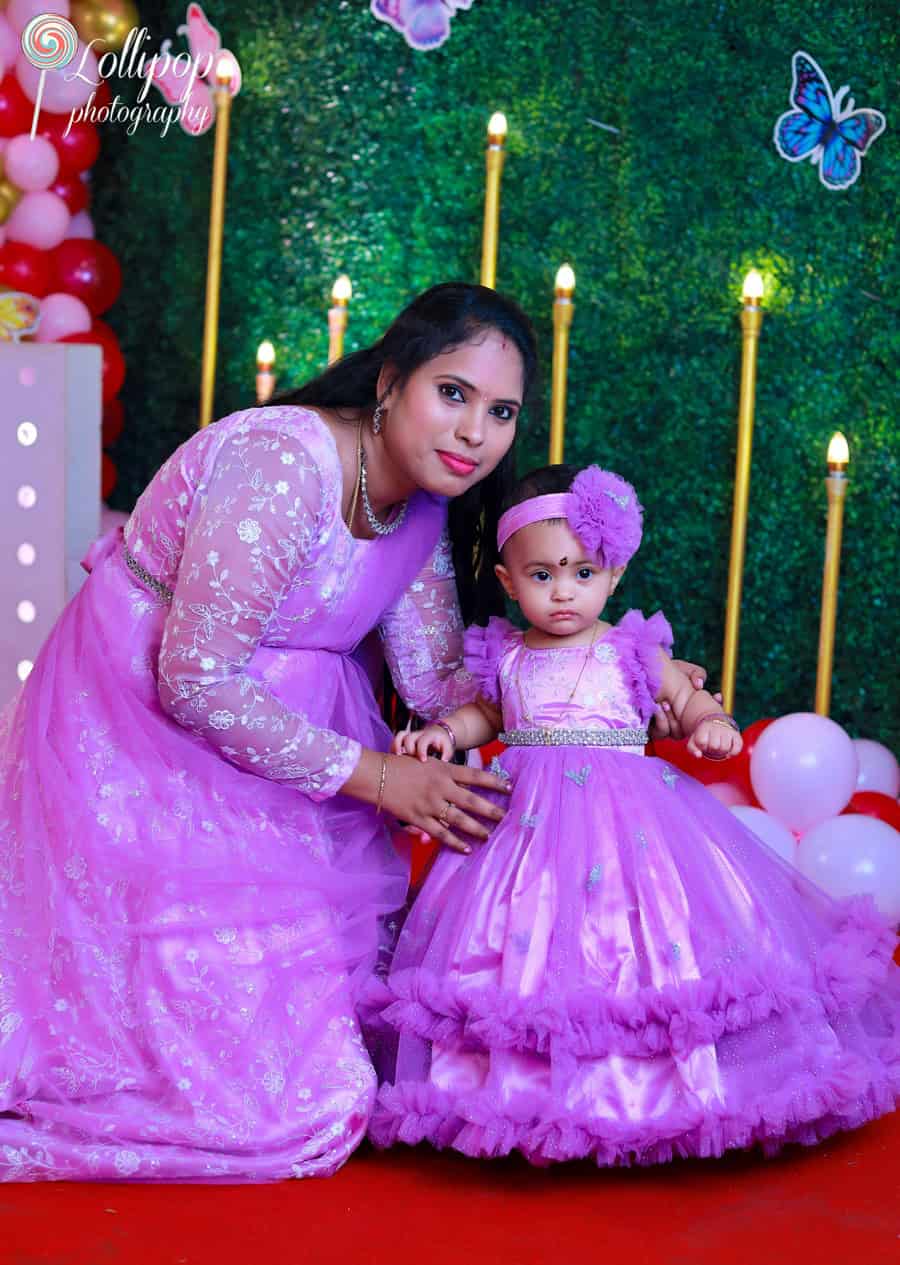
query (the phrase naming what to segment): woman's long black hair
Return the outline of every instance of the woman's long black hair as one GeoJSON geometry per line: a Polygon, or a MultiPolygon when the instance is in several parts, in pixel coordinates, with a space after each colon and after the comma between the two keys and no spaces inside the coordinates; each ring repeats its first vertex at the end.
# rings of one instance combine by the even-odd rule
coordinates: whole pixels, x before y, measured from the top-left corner
{"type": "MultiPolygon", "coordinates": [[[[348,355],[299,388],[281,394],[270,403],[300,405],[350,411],[352,418],[361,410],[373,410],[376,404],[376,385],[383,366],[389,363],[396,371],[395,383],[402,388],[412,373],[438,355],[493,329],[511,339],[522,357],[525,399],[533,388],[538,362],[536,339],[528,318],[513,301],[481,285],[453,282],[435,286],[422,293],[405,308],[376,343],[348,355]]],[[[494,574],[494,564],[500,560],[496,548],[496,528],[501,509],[515,483],[515,454],[511,448],[492,474],[449,503],[448,525],[463,622],[485,624],[491,615],[503,613],[503,596],[494,574]]]]}

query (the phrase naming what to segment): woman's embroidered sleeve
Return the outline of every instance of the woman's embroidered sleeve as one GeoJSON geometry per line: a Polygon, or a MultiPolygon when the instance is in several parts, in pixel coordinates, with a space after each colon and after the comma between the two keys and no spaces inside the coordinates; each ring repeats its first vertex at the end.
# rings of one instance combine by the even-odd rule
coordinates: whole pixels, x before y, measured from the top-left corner
{"type": "Polygon", "coordinates": [[[476,684],[463,665],[463,624],[458,599],[449,538],[445,530],[440,538],[430,559],[406,592],[382,617],[380,628],[386,660],[396,689],[407,707],[425,720],[435,720],[474,700],[477,692],[476,684]]]}
{"type": "Polygon", "coordinates": [[[336,793],[356,767],[362,751],[359,741],[311,723],[306,715],[289,709],[260,681],[246,671],[258,644],[283,645],[297,616],[287,619],[279,609],[288,593],[311,583],[311,570],[333,527],[340,498],[333,462],[317,450],[323,439],[292,426],[274,424],[234,433],[223,444],[193,506],[170,613],[166,621],[159,661],[159,695],[162,707],[178,723],[202,736],[233,764],[259,776],[290,785],[319,801],[336,793]]]}

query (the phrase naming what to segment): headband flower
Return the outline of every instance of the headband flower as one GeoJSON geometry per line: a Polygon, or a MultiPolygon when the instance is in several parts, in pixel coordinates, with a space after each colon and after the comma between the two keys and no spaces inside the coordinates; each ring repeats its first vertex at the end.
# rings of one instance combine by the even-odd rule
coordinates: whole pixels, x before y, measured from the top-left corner
{"type": "Polygon", "coordinates": [[[510,536],[531,523],[564,517],[573,532],[587,549],[606,567],[613,568],[626,565],[639,546],[642,534],[642,509],[633,487],[620,476],[594,465],[579,473],[573,481],[569,492],[547,494],[531,498],[514,506],[501,516],[497,531],[497,545],[501,550],[510,536]]]}
{"type": "Polygon", "coordinates": [[[604,566],[612,568],[626,565],[639,547],[642,536],[642,509],[632,485],[619,475],[592,465],[578,474],[571,485],[568,521],[573,532],[591,552],[603,561],[604,566]]]}

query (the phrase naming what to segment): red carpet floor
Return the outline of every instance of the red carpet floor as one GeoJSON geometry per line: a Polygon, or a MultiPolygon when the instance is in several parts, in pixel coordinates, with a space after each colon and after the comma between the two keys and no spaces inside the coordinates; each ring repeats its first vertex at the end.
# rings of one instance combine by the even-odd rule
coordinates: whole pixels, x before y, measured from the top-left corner
{"type": "Polygon", "coordinates": [[[468,1265],[487,1261],[501,1265],[818,1265],[899,1265],[900,1257],[900,1113],[812,1149],[792,1148],[773,1161],[736,1153],[719,1161],[683,1162],[654,1169],[602,1171],[583,1165],[537,1171],[516,1160],[480,1163],[422,1148],[380,1154],[364,1148],[335,1178],[257,1187],[13,1185],[0,1188],[0,1260],[3,1265],[313,1265],[468,1265]]]}

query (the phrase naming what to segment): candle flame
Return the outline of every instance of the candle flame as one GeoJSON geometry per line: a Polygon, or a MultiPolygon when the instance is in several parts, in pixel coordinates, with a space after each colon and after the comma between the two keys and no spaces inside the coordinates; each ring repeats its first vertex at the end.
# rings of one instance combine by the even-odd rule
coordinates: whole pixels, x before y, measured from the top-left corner
{"type": "Polygon", "coordinates": [[[274,364],[276,357],[274,346],[268,339],[260,343],[257,352],[257,367],[260,372],[264,372],[270,370],[274,364]]]}
{"type": "Polygon", "coordinates": [[[226,53],[219,57],[215,69],[215,74],[216,82],[219,87],[230,87],[231,82],[235,75],[236,67],[234,59],[226,53]]]}
{"type": "Polygon", "coordinates": [[[849,449],[847,441],[844,435],[839,431],[834,433],[829,443],[827,453],[827,462],[829,466],[844,467],[849,463],[849,449]]]}
{"type": "Polygon", "coordinates": [[[575,288],[575,274],[569,264],[563,264],[557,271],[555,282],[555,290],[558,297],[570,298],[575,288]]]}
{"type": "Polygon", "coordinates": [[[493,144],[502,144],[507,133],[507,121],[505,115],[500,112],[496,112],[491,116],[487,127],[489,142],[493,144]]]}
{"type": "Polygon", "coordinates": [[[337,279],[332,287],[331,296],[334,303],[344,305],[349,301],[352,296],[352,285],[350,279],[346,274],[342,274],[337,279]]]}
{"type": "Polygon", "coordinates": [[[743,284],[743,298],[758,304],[763,295],[764,289],[764,283],[761,274],[755,269],[751,269],[745,276],[743,284]]]}

